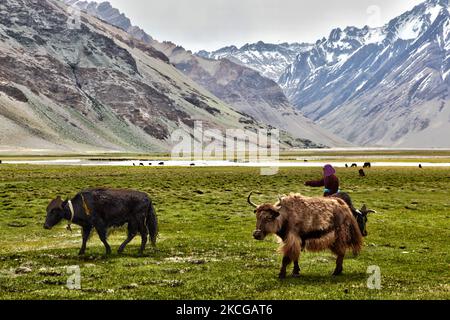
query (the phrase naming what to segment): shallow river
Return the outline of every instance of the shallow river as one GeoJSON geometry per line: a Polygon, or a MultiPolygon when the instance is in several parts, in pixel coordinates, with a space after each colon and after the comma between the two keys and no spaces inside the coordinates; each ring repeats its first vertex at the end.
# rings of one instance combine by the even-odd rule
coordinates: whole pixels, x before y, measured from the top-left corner
{"type": "MultiPolygon", "coordinates": [[[[353,162],[313,162],[297,161],[275,162],[243,162],[221,161],[149,161],[130,160],[124,161],[99,161],[76,159],[70,160],[33,160],[11,161],[3,161],[4,164],[20,164],[41,165],[86,166],[148,166],[187,167],[191,166],[200,167],[322,167],[326,164],[330,164],[336,167],[345,167],[346,163],[350,166],[353,162]]],[[[419,158],[417,162],[371,162],[372,167],[418,167],[420,163],[424,167],[450,167],[450,163],[433,163],[421,162],[420,162],[419,158]]],[[[355,162],[359,167],[363,166],[363,162],[355,162]]]]}

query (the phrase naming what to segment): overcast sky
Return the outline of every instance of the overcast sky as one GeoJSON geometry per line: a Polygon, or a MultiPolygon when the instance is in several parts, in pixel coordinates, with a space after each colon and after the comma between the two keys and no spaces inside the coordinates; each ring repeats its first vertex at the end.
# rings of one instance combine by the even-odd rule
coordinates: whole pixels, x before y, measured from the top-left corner
{"type": "Polygon", "coordinates": [[[133,24],[141,27],[154,38],[158,40],[169,40],[195,52],[202,49],[212,50],[232,44],[238,46],[259,41],[274,43],[289,42],[314,42],[318,39],[328,35],[331,30],[336,27],[356,26],[361,27],[365,25],[380,26],[396,16],[410,9],[423,0],[108,0],[116,7],[125,13],[131,19],[133,24]]]}

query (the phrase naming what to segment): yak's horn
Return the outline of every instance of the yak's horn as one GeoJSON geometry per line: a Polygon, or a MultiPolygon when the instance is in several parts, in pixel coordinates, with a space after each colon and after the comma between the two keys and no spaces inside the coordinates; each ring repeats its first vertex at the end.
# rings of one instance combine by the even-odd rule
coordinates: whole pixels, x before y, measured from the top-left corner
{"type": "Polygon", "coordinates": [[[377,211],[371,209],[367,209],[367,207],[365,203],[360,211],[366,214],[373,213],[377,213],[377,211]]]}
{"type": "Polygon", "coordinates": [[[252,206],[256,208],[259,206],[257,205],[251,201],[251,197],[253,193],[253,191],[251,192],[250,193],[247,200],[248,200],[248,203],[252,206]]]}

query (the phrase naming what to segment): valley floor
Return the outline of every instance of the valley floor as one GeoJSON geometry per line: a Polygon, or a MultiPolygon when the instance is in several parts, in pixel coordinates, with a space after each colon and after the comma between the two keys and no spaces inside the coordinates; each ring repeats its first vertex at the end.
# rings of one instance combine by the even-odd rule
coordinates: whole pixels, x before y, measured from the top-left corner
{"type": "MultiPolygon", "coordinates": [[[[256,221],[252,208],[247,205],[246,197],[251,190],[257,191],[254,201],[276,201],[277,195],[292,192],[320,196],[322,190],[303,187],[303,181],[321,177],[321,168],[283,168],[275,176],[262,176],[257,168],[84,167],[11,165],[0,165],[0,299],[322,299],[450,299],[450,197],[450,168],[368,168],[366,179],[359,178],[356,169],[338,169],[343,191],[350,192],[357,207],[364,203],[379,212],[369,217],[367,238],[360,256],[348,255],[344,263],[344,276],[332,277],[334,259],[331,253],[303,254],[300,261],[301,278],[279,281],[277,275],[281,261],[276,240],[273,236],[261,243],[252,239],[256,221]],[[104,248],[95,233],[90,240],[86,257],[80,259],[77,254],[81,242],[80,229],[75,226],[72,234],[62,224],[50,231],[43,229],[46,205],[55,195],[74,196],[80,189],[98,186],[133,188],[147,192],[154,201],[160,224],[158,251],[148,247],[144,257],[137,257],[139,238],[134,239],[123,255],[104,256],[104,248]],[[81,271],[81,290],[70,290],[66,288],[68,266],[79,266],[81,271]],[[381,268],[381,290],[369,290],[367,268],[374,265],[381,268]]],[[[110,233],[110,243],[115,251],[125,237],[125,229],[121,228],[110,233]]]]}

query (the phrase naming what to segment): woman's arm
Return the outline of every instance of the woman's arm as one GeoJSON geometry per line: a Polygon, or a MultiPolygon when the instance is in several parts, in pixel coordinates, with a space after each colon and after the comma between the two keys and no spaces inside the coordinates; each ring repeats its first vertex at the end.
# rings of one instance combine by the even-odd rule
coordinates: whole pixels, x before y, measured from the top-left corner
{"type": "Polygon", "coordinates": [[[313,181],[309,181],[305,182],[305,186],[314,187],[323,187],[325,184],[324,179],[320,179],[322,180],[313,181]]]}

